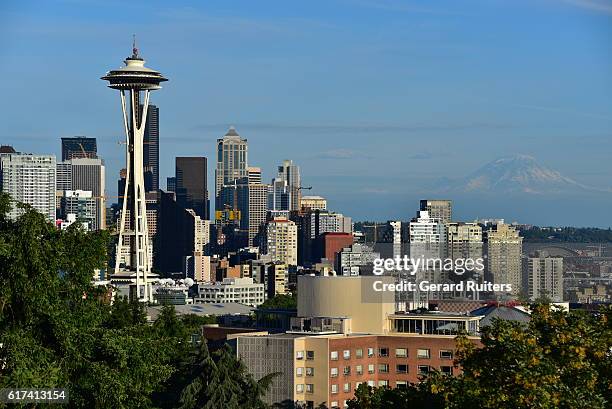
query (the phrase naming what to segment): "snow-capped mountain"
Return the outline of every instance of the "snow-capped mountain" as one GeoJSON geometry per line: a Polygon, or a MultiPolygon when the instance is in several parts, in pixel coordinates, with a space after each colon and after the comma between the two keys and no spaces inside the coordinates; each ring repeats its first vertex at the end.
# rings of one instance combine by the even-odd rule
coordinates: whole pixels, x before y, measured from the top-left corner
{"type": "Polygon", "coordinates": [[[509,193],[518,192],[534,194],[555,193],[574,193],[592,189],[564,176],[557,171],[539,164],[533,157],[526,155],[516,155],[500,158],[486,164],[454,185],[451,189],[466,192],[483,191],[481,192],[509,193]]]}

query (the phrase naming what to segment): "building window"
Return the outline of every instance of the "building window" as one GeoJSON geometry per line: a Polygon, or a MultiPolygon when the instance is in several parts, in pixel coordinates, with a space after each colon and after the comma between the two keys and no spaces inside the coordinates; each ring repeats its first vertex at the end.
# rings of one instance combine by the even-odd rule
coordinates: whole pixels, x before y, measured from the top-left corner
{"type": "Polygon", "coordinates": [[[363,356],[363,349],[360,348],[356,350],[356,357],[358,358],[362,358],[363,356]]]}
{"type": "Polygon", "coordinates": [[[303,376],[304,370],[305,369],[301,367],[297,367],[296,370],[296,376],[300,377],[303,376]]]}
{"type": "Polygon", "coordinates": [[[304,391],[304,384],[297,384],[296,387],[296,392],[299,393],[303,393],[304,391]]]}
{"type": "Polygon", "coordinates": [[[332,384],[331,387],[331,393],[333,394],[337,394],[338,392],[338,385],[336,384],[332,384]]]}
{"type": "Polygon", "coordinates": [[[453,373],[453,367],[451,366],[441,366],[440,369],[443,374],[448,375],[452,375],[453,373]]]}
{"type": "Polygon", "coordinates": [[[351,371],[351,367],[349,366],[345,366],[343,370],[344,375],[347,376],[345,375],[350,375],[351,371]]]}
{"type": "Polygon", "coordinates": [[[408,373],[408,365],[406,364],[397,364],[396,367],[396,373],[403,374],[408,373]]]}
{"type": "Polygon", "coordinates": [[[368,380],[367,382],[368,386],[374,387],[375,386],[375,382],[372,380],[368,380]]]}
{"type": "Polygon", "coordinates": [[[330,354],[330,360],[338,360],[338,351],[331,351],[330,354]]]}
{"type": "Polygon", "coordinates": [[[344,383],[343,390],[343,392],[348,393],[346,392],[351,392],[351,390],[350,383],[344,383]]]}
{"type": "Polygon", "coordinates": [[[389,371],[389,365],[387,364],[379,364],[378,368],[378,372],[381,373],[388,373],[389,371]]]}
{"type": "Polygon", "coordinates": [[[343,353],[343,358],[346,359],[350,359],[350,350],[344,350],[343,353]]]}
{"type": "Polygon", "coordinates": [[[417,358],[424,359],[429,359],[430,357],[430,350],[428,349],[418,349],[417,352],[417,358]]]}
{"type": "Polygon", "coordinates": [[[421,375],[427,375],[429,372],[429,366],[427,365],[418,365],[418,374],[421,375]]]}
{"type": "Polygon", "coordinates": [[[388,387],[389,383],[389,381],[387,380],[379,380],[378,385],[380,387],[388,387]]]}
{"type": "Polygon", "coordinates": [[[399,358],[403,358],[407,357],[407,349],[405,348],[396,348],[395,351],[395,356],[399,358]]]}
{"type": "Polygon", "coordinates": [[[383,348],[379,348],[379,356],[382,357],[388,357],[389,355],[389,348],[381,347],[383,348]]]}
{"type": "Polygon", "coordinates": [[[315,356],[314,351],[306,351],[306,359],[309,360],[314,360],[315,356]]]}
{"type": "Polygon", "coordinates": [[[304,351],[296,351],[296,358],[297,360],[301,360],[304,359],[304,351]]]}
{"type": "Polygon", "coordinates": [[[306,376],[314,376],[314,368],[310,367],[306,367],[306,376]]]}
{"type": "Polygon", "coordinates": [[[449,350],[440,350],[439,354],[441,359],[453,359],[453,351],[449,350]]]}
{"type": "Polygon", "coordinates": [[[361,365],[357,365],[356,368],[356,374],[358,375],[362,375],[363,373],[363,366],[361,365]]]}
{"type": "Polygon", "coordinates": [[[369,364],[368,367],[368,372],[369,374],[373,374],[375,372],[375,368],[374,364],[369,364]]]}
{"type": "Polygon", "coordinates": [[[309,393],[314,393],[314,385],[312,384],[306,384],[306,392],[309,393]]]}
{"type": "Polygon", "coordinates": [[[330,371],[330,377],[337,377],[338,375],[338,368],[331,368],[330,371]]]}
{"type": "Polygon", "coordinates": [[[332,401],[330,405],[331,409],[339,409],[338,402],[339,401],[332,401]]]}
{"type": "Polygon", "coordinates": [[[399,388],[403,388],[407,387],[407,381],[396,381],[396,387],[399,388]]]}
{"type": "Polygon", "coordinates": [[[373,357],[374,355],[374,348],[368,348],[368,357],[373,357]]]}

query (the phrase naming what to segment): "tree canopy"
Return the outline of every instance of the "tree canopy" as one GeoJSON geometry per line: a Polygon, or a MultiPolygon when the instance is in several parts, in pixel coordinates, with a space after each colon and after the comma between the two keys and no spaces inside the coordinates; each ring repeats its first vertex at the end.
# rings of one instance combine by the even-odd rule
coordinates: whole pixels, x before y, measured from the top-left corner
{"type": "MultiPolygon", "coordinates": [[[[209,373],[209,367],[194,365],[193,356],[207,350],[204,343],[200,348],[191,336],[199,322],[191,317],[185,320],[178,318],[172,306],[165,306],[154,325],[148,325],[144,306],[141,302],[118,298],[110,305],[107,297],[109,289],[92,285],[93,270],[106,268],[109,235],[105,232],[85,232],[76,223],[65,230],[59,230],[41,214],[24,205],[24,214],[15,221],[6,217],[11,205],[9,197],[0,193],[0,388],[68,388],[70,408],[178,408],[181,396],[188,396],[195,378],[205,379],[210,383],[217,377],[224,382],[215,384],[215,402],[223,407],[246,407],[233,405],[246,398],[257,408],[262,407],[261,397],[268,382],[264,379],[258,382],[247,376],[244,367],[228,349],[216,354],[216,372],[209,373]]],[[[191,394],[199,399],[192,408],[202,408],[202,394],[191,394]]]]}

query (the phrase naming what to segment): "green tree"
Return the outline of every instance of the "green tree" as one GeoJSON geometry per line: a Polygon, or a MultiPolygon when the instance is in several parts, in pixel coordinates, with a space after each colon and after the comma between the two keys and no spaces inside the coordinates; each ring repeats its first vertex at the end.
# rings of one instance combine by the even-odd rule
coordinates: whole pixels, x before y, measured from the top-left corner
{"type": "Polygon", "coordinates": [[[153,406],[151,396],[176,369],[170,363],[172,343],[155,337],[152,328],[143,322],[142,305],[129,307],[131,321],[120,321],[117,314],[125,309],[120,300],[115,310],[102,301],[101,293],[107,291],[92,286],[93,270],[106,266],[106,246],[109,236],[104,232],[85,232],[76,224],[63,232],[47,221],[44,216],[23,205],[23,215],[16,220],[8,220],[9,198],[0,193],[0,346],[0,360],[3,364],[0,374],[0,387],[22,387],[69,388],[71,408],[147,408],[153,406]]]}
{"type": "Polygon", "coordinates": [[[244,364],[238,359],[227,344],[222,348],[211,355],[205,343],[202,343],[200,349],[189,366],[190,380],[181,393],[180,398],[180,409],[214,409],[218,408],[237,409],[263,409],[267,407],[262,399],[269,387],[276,373],[268,375],[257,381],[247,373],[244,364]]]}
{"type": "Polygon", "coordinates": [[[261,309],[297,309],[297,292],[292,294],[280,294],[276,295],[272,298],[268,299],[262,304],[258,307],[261,309]]]}

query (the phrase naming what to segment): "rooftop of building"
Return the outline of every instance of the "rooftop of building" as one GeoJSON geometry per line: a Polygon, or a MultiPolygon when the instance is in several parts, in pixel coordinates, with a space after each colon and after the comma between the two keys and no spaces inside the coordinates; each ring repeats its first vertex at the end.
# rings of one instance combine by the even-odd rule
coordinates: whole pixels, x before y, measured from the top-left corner
{"type": "Polygon", "coordinates": [[[390,318],[413,318],[436,319],[470,319],[484,316],[484,314],[479,314],[474,312],[470,313],[450,312],[437,311],[423,310],[417,310],[415,311],[406,311],[408,312],[399,311],[389,315],[390,318]]]}
{"type": "Polygon", "coordinates": [[[470,315],[475,316],[483,316],[480,322],[480,327],[490,326],[493,323],[494,319],[499,319],[527,323],[530,321],[530,314],[514,306],[510,306],[491,304],[476,309],[471,312],[470,315]]]}
{"type": "Polygon", "coordinates": [[[15,149],[11,146],[9,145],[1,145],[0,148],[0,153],[16,153],[15,149]]]}
{"type": "Polygon", "coordinates": [[[324,197],[315,195],[311,195],[309,196],[303,196],[302,195],[301,200],[327,200],[324,197]]]}
{"type": "Polygon", "coordinates": [[[224,136],[237,137],[241,136],[237,133],[237,132],[234,126],[230,126],[228,130],[224,136]]]}
{"type": "MultiPolygon", "coordinates": [[[[240,303],[205,303],[201,304],[175,305],[174,307],[177,315],[185,315],[194,314],[200,316],[214,316],[237,315],[250,315],[254,308],[240,303]]],[[[147,308],[147,314],[153,321],[157,319],[163,307],[161,306],[151,306],[147,308]]]]}

